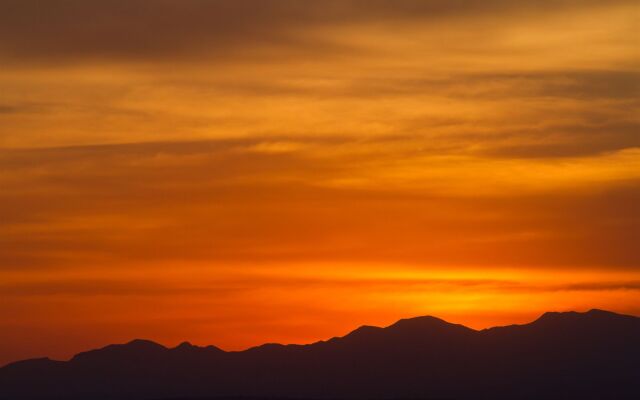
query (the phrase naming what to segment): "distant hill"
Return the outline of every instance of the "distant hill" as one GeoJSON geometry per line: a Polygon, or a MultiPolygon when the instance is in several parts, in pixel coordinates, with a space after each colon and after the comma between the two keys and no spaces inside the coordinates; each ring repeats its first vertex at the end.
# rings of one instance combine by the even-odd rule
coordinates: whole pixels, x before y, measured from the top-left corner
{"type": "Polygon", "coordinates": [[[171,349],[150,341],[139,340],[78,354],[67,362],[39,359],[20,361],[0,368],[0,399],[180,399],[193,398],[382,399],[640,399],[640,318],[598,310],[585,312],[547,313],[530,324],[499,327],[478,331],[431,317],[405,319],[385,328],[363,326],[345,336],[306,345],[287,345],[269,344],[238,352],[226,352],[212,346],[198,347],[185,343],[171,349]]]}

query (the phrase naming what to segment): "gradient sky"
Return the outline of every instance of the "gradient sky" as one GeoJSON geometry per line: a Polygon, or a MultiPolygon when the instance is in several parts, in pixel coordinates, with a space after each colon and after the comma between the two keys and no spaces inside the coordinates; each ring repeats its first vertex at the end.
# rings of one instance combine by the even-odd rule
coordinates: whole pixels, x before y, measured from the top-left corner
{"type": "Polygon", "coordinates": [[[598,308],[640,315],[640,6],[636,0],[335,0],[313,1],[275,0],[0,0],[0,364],[37,355],[65,358],[81,350],[140,337],[174,345],[184,340],[236,350],[265,342],[308,342],[346,333],[361,324],[387,325],[398,318],[430,314],[476,328],[529,321],[543,311],[598,308]]]}

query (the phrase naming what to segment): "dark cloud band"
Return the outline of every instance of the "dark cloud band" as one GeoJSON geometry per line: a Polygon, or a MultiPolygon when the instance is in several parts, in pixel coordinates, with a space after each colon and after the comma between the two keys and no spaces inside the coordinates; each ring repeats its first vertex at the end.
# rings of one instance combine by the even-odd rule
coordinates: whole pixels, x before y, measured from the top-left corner
{"type": "Polygon", "coordinates": [[[574,7],[585,7],[601,3],[597,1],[551,0],[488,1],[436,0],[338,0],[316,1],[274,0],[231,0],[227,1],[183,0],[52,0],[48,1],[28,0],[0,0],[0,58],[6,62],[51,61],[75,61],[83,59],[143,60],[164,58],[174,62],[185,56],[189,58],[206,56],[215,59],[250,52],[257,47],[266,46],[300,50],[311,44],[318,50],[324,44],[315,36],[314,40],[304,35],[309,28],[372,22],[390,22],[427,21],[451,17],[486,15],[490,16],[521,11],[528,12],[550,11],[574,7]]]}

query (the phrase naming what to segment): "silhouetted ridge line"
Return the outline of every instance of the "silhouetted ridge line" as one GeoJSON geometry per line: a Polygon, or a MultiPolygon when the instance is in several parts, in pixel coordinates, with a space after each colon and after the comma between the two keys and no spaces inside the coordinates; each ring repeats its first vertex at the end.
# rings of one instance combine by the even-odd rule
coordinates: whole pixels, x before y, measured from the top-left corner
{"type": "Polygon", "coordinates": [[[595,309],[584,313],[570,312],[546,313],[531,323],[492,328],[478,331],[430,316],[404,319],[386,327],[362,326],[344,336],[305,345],[266,344],[243,351],[226,352],[214,346],[200,347],[184,342],[172,349],[151,341],[139,339],[78,354],[67,362],[44,359],[29,360],[13,363],[0,369],[0,399],[167,399],[190,398],[383,399],[432,399],[441,398],[464,399],[639,399],[640,392],[640,318],[595,309]]]}

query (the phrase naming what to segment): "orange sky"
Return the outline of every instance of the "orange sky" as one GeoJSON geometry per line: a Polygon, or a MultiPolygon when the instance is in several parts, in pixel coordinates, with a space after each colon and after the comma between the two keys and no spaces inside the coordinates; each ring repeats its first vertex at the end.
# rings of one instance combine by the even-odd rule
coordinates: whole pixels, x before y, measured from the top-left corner
{"type": "Polygon", "coordinates": [[[265,342],[308,342],[345,333],[363,323],[384,325],[404,317],[431,314],[476,328],[529,321],[544,311],[599,308],[640,315],[640,59],[640,7],[636,1],[507,0],[333,0],[310,2],[287,0],[111,0],[0,0],[0,363],[43,355],[65,358],[81,350],[142,337],[174,345],[184,340],[236,350],[265,342]]]}

